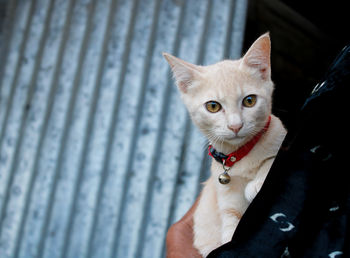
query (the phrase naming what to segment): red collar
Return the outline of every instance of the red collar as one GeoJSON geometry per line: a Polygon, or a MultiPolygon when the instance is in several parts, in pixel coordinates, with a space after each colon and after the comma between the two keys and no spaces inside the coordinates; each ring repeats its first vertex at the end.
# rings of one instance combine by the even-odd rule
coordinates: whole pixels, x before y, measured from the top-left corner
{"type": "Polygon", "coordinates": [[[227,155],[224,154],[220,152],[216,151],[212,145],[209,145],[208,150],[208,154],[213,157],[213,158],[227,167],[231,167],[237,162],[240,160],[250,152],[261,137],[267,130],[270,124],[271,118],[271,116],[269,116],[268,120],[264,128],[249,141],[244,145],[242,146],[237,150],[227,155]]]}

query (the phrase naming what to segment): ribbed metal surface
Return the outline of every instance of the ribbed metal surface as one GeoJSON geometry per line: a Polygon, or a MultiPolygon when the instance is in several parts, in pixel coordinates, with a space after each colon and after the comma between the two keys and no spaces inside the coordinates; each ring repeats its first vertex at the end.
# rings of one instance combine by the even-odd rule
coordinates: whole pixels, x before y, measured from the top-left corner
{"type": "Polygon", "coordinates": [[[61,257],[163,257],[165,253],[164,239],[168,226],[183,215],[193,202],[208,171],[208,160],[205,153],[206,141],[192,125],[171,78],[170,69],[160,53],[166,51],[193,63],[209,64],[227,57],[237,58],[241,52],[247,4],[245,0],[218,0],[212,1],[186,0],[13,0],[7,4],[7,14],[1,35],[0,94],[0,257],[61,257]]]}

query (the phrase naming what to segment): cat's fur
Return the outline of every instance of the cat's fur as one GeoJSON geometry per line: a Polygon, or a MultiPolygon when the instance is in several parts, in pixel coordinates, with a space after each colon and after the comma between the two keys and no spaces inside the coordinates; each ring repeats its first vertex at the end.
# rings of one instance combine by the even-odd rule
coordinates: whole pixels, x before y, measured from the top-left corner
{"type": "Polygon", "coordinates": [[[285,130],[280,120],[271,113],[272,92],[274,87],[270,75],[270,38],[268,33],[258,38],[243,57],[238,60],[227,60],[208,66],[197,66],[165,53],[163,54],[171,66],[175,79],[183,100],[193,121],[208,139],[217,151],[228,154],[234,151],[243,145],[264,128],[270,114],[271,120],[270,126],[247,156],[235,163],[228,173],[231,177],[230,183],[225,185],[218,183],[218,177],[223,171],[223,166],[213,159],[211,169],[211,176],[206,182],[200,197],[199,203],[194,215],[194,245],[203,256],[207,256],[209,252],[226,242],[230,241],[241,217],[262,186],[275,157],[286,134],[285,130]],[[217,113],[210,113],[205,107],[205,103],[209,101],[218,101],[223,108],[217,113]],[[252,107],[246,107],[242,106],[242,99],[251,94],[255,94],[257,98],[256,104],[252,107]]]}

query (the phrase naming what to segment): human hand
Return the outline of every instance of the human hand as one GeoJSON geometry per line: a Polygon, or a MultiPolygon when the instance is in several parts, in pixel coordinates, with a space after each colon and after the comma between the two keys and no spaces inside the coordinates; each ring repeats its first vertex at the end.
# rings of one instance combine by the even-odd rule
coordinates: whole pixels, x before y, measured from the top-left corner
{"type": "Polygon", "coordinates": [[[201,256],[193,245],[193,214],[197,206],[199,198],[198,197],[196,201],[189,211],[185,214],[183,218],[171,226],[168,231],[166,239],[167,254],[166,257],[169,258],[200,258],[201,256]]]}

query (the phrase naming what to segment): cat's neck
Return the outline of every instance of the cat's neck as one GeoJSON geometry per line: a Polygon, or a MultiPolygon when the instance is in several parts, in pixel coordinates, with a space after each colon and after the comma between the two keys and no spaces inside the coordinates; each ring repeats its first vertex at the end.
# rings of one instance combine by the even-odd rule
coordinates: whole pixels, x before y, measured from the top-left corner
{"type": "Polygon", "coordinates": [[[211,144],[215,149],[217,151],[227,155],[235,151],[245,144],[248,141],[245,141],[239,144],[236,144],[234,145],[227,142],[222,142],[218,143],[218,142],[211,144]]]}

